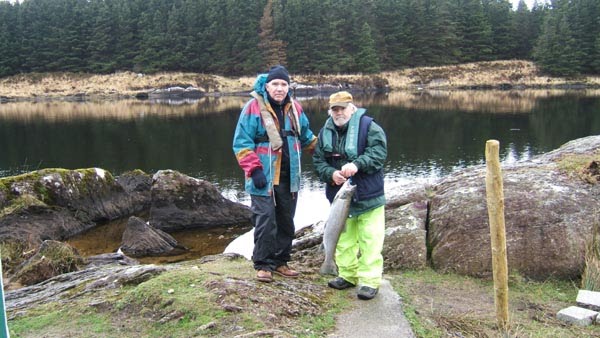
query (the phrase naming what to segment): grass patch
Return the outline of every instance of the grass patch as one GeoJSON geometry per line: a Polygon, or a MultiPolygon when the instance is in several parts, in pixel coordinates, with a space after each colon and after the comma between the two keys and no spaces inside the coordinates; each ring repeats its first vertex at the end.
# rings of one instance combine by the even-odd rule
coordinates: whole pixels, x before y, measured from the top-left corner
{"type": "Polygon", "coordinates": [[[30,337],[92,337],[96,336],[113,337],[119,337],[118,331],[111,322],[111,317],[105,314],[96,312],[95,309],[87,307],[85,304],[71,304],[72,306],[58,308],[56,304],[48,304],[40,307],[30,312],[25,316],[9,321],[9,329],[11,337],[17,337],[21,338],[30,337]]]}
{"type": "Polygon", "coordinates": [[[586,242],[585,259],[585,268],[582,277],[582,284],[581,288],[585,290],[596,291],[600,291],[600,242],[598,238],[599,226],[600,226],[597,221],[593,227],[593,233],[591,238],[586,242]]]}
{"type": "MultiPolygon", "coordinates": [[[[452,274],[439,274],[429,268],[417,271],[405,271],[389,276],[393,286],[403,299],[403,310],[417,337],[443,337],[447,336],[468,337],[506,337],[497,327],[496,322],[493,289],[493,281],[452,274]]],[[[539,282],[525,279],[516,274],[509,277],[509,307],[510,325],[507,337],[600,337],[600,327],[595,326],[583,327],[567,325],[556,319],[556,313],[562,309],[575,304],[579,281],[548,280],[539,282]]]]}
{"type": "Polygon", "coordinates": [[[273,283],[262,283],[255,280],[252,263],[244,259],[227,259],[221,258],[213,261],[191,261],[171,266],[167,271],[137,285],[129,285],[116,289],[110,288],[87,292],[80,288],[61,299],[17,313],[9,313],[9,326],[13,337],[64,337],[231,337],[240,335],[259,336],[304,337],[324,337],[335,328],[335,315],[350,306],[351,300],[347,294],[333,291],[326,286],[326,278],[308,272],[296,279],[276,278],[273,283]]]}
{"type": "Polygon", "coordinates": [[[558,162],[558,168],[567,174],[572,177],[577,177],[586,182],[593,184],[597,184],[600,178],[599,163],[600,165],[600,151],[596,151],[595,153],[589,154],[573,154],[562,157],[558,162]]]}

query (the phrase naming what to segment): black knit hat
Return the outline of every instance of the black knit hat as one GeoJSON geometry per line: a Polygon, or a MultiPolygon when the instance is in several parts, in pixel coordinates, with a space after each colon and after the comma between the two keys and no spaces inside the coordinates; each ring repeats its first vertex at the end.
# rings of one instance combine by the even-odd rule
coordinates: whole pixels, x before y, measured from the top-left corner
{"type": "Polygon", "coordinates": [[[276,79],[280,79],[285,80],[289,85],[290,81],[289,74],[286,68],[280,65],[278,65],[270,68],[266,82],[268,83],[273,80],[276,79]]]}

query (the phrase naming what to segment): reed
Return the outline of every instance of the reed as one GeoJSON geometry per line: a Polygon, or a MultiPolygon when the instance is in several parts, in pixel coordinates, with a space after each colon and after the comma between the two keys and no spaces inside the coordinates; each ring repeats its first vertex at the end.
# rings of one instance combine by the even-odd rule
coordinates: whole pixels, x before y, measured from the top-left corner
{"type": "Polygon", "coordinates": [[[582,278],[582,289],[593,291],[600,291],[600,241],[598,237],[599,225],[598,221],[594,224],[592,238],[586,243],[585,258],[585,266],[582,278]]]}

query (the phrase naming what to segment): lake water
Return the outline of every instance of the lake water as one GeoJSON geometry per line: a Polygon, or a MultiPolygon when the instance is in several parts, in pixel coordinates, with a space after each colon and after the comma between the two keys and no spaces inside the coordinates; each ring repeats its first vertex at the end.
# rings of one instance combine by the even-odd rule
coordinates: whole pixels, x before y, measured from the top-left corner
{"type": "MultiPolygon", "coordinates": [[[[243,177],[231,149],[232,137],[240,110],[249,97],[222,97],[188,101],[147,101],[131,100],[88,102],[20,102],[0,104],[0,178],[39,169],[56,167],[72,169],[92,167],[104,168],[116,176],[128,170],[140,169],[150,174],[162,169],[172,169],[216,184],[226,197],[248,204],[248,197],[243,191],[243,177]]],[[[391,197],[401,187],[415,181],[431,181],[466,166],[484,163],[485,142],[489,139],[499,139],[501,160],[505,163],[521,160],[552,150],[573,139],[600,133],[600,90],[577,91],[537,90],[525,91],[395,92],[376,95],[355,95],[356,105],[364,107],[386,131],[388,139],[388,158],[385,169],[386,193],[391,197]]],[[[300,194],[296,222],[298,226],[308,225],[326,217],[328,205],[324,197],[323,188],[314,175],[310,157],[305,155],[303,166],[303,188],[300,194]]],[[[327,97],[299,98],[309,117],[313,130],[316,134],[326,119],[327,97]]]]}

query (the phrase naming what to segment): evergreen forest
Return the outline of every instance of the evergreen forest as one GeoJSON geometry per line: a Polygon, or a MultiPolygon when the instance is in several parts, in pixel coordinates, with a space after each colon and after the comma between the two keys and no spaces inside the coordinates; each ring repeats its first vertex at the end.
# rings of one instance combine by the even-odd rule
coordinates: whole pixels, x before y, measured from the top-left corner
{"type": "Polygon", "coordinates": [[[508,0],[197,0],[24,0],[20,2],[0,2],[0,76],[34,72],[63,72],[111,73],[118,71],[144,72],[175,71],[219,74],[229,76],[250,75],[267,70],[271,64],[285,64],[292,73],[367,73],[421,66],[436,66],[481,61],[516,59],[534,60],[546,74],[558,76],[577,76],[583,74],[600,74],[600,0],[539,0],[529,9],[522,0],[514,10],[508,0]]]}

